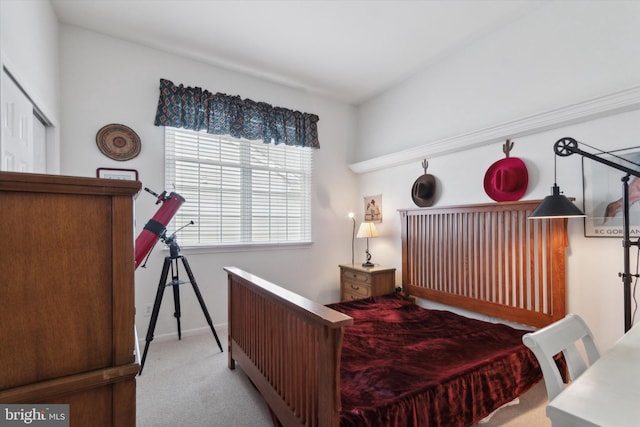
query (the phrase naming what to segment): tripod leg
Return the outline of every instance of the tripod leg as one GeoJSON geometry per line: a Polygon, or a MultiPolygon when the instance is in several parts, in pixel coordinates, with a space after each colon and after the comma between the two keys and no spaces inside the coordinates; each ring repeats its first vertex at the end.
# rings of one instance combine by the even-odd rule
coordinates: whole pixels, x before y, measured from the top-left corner
{"type": "Polygon", "coordinates": [[[207,309],[192,272],[185,256],[181,256],[183,264],[195,293],[198,300],[202,309],[209,326],[221,351],[223,351],[220,341],[216,332],[214,328],[212,320],[207,309]]]}
{"type": "Polygon", "coordinates": [[[162,272],[156,295],[153,309],[151,317],[146,336],[146,342],[141,362],[141,368],[138,375],[141,375],[145,362],[150,343],[153,339],[154,330],[156,325],[158,315],[166,283],[169,268],[171,261],[170,257],[166,257],[164,263],[162,272]]]}
{"type": "Polygon", "coordinates": [[[181,340],[181,319],[180,298],[180,294],[179,287],[180,283],[179,279],[177,258],[175,264],[172,264],[172,283],[174,303],[174,316],[176,319],[177,324],[178,336],[179,340],[181,340]]]}

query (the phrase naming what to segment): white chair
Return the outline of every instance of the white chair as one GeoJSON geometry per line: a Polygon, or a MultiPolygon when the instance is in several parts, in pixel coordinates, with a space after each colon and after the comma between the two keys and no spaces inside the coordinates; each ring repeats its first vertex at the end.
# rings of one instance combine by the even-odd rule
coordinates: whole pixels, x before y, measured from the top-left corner
{"type": "Polygon", "coordinates": [[[569,314],[565,318],[534,332],[528,333],[523,336],[523,343],[532,350],[538,361],[542,371],[549,400],[555,398],[565,387],[558,367],[554,359],[555,354],[563,352],[571,380],[575,380],[579,376],[600,357],[600,353],[592,333],[587,325],[581,317],[575,314],[569,314]],[[585,361],[582,353],[576,344],[581,340],[588,360],[585,361]]]}

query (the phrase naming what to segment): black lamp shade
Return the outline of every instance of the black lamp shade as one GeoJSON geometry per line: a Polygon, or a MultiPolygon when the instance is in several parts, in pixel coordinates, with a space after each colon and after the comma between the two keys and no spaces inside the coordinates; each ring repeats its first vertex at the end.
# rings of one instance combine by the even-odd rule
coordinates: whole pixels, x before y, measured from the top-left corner
{"type": "Polygon", "coordinates": [[[561,194],[558,186],[554,184],[551,195],[544,198],[538,207],[533,211],[529,217],[531,219],[555,218],[560,217],[585,217],[586,215],[565,196],[561,194]]]}

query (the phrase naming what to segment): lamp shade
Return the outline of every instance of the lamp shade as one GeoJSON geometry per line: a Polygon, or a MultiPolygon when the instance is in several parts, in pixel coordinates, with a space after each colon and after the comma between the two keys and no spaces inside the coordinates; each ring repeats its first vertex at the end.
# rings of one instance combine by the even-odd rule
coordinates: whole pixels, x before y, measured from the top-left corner
{"type": "Polygon", "coordinates": [[[529,219],[539,219],[565,217],[585,217],[586,215],[565,196],[561,194],[558,186],[554,184],[551,195],[545,197],[538,207],[533,211],[529,217],[529,219]]]}
{"type": "Polygon", "coordinates": [[[360,226],[357,235],[358,238],[369,238],[378,237],[378,233],[374,223],[370,222],[363,222],[360,226]]]}

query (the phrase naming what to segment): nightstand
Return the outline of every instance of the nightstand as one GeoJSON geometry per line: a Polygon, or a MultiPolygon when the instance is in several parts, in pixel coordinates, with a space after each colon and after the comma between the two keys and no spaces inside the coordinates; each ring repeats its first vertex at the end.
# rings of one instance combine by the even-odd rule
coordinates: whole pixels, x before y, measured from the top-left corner
{"type": "Polygon", "coordinates": [[[372,267],[364,267],[359,264],[347,264],[345,265],[339,265],[340,273],[341,301],[351,300],[392,293],[395,288],[395,268],[391,268],[377,265],[372,267]]]}

